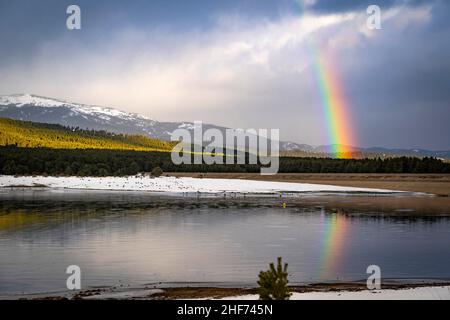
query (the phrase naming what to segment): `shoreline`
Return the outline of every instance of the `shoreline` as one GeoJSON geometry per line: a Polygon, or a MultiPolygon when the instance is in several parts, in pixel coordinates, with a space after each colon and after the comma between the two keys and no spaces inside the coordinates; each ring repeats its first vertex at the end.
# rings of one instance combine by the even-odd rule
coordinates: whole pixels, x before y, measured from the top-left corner
{"type": "Polygon", "coordinates": [[[200,177],[214,179],[235,179],[265,181],[292,182],[297,183],[324,184],[345,187],[354,187],[384,189],[407,192],[424,193],[445,197],[450,197],[450,174],[402,174],[392,173],[388,174],[380,173],[280,173],[270,176],[264,176],[253,173],[200,173],[196,172],[192,173],[171,172],[167,172],[168,175],[179,177],[200,177]]]}
{"type": "Polygon", "coordinates": [[[291,208],[319,205],[323,206],[325,210],[353,215],[363,214],[376,216],[385,215],[408,217],[426,217],[433,216],[450,217],[450,197],[418,192],[402,192],[394,190],[378,189],[366,189],[317,184],[293,183],[239,179],[174,177],[167,176],[156,178],[145,176],[117,177],[29,177],[0,176],[0,197],[5,198],[17,196],[21,194],[33,196],[43,195],[76,194],[102,194],[117,193],[125,196],[162,197],[167,197],[189,201],[218,201],[236,204],[245,203],[255,205],[262,205],[261,201],[272,202],[268,204],[274,207],[291,208]],[[348,201],[350,196],[355,201],[348,201]]]}
{"type": "MultiPolygon", "coordinates": [[[[2,299],[39,300],[138,300],[214,300],[218,299],[231,300],[257,300],[259,296],[256,287],[231,287],[197,286],[171,287],[148,286],[139,288],[104,287],[100,288],[92,288],[73,292],[55,293],[45,293],[6,295],[2,299]]],[[[358,300],[383,299],[439,299],[450,300],[450,281],[411,283],[394,282],[382,284],[381,289],[368,290],[365,282],[323,283],[314,283],[302,285],[290,285],[292,295],[290,300],[304,300],[315,299],[324,300],[354,299],[358,300]]]]}
{"type": "MultiPolygon", "coordinates": [[[[158,299],[235,299],[254,300],[258,298],[257,288],[230,288],[202,287],[198,288],[188,287],[180,288],[168,288],[159,293],[152,294],[152,297],[158,299]]],[[[296,294],[303,295],[305,299],[310,294],[329,294],[338,296],[343,294],[352,293],[356,293],[379,292],[379,290],[368,290],[365,283],[359,282],[350,282],[346,283],[316,283],[290,286],[294,299],[296,294]]],[[[449,287],[449,299],[450,297],[450,282],[437,282],[435,283],[418,283],[414,284],[402,283],[394,284],[394,283],[382,285],[381,291],[388,290],[394,291],[426,288],[449,287]]]]}
{"type": "Polygon", "coordinates": [[[391,194],[399,194],[403,192],[394,190],[373,188],[365,188],[319,184],[255,180],[233,179],[182,177],[169,176],[153,177],[141,175],[122,177],[79,177],[73,176],[69,177],[43,176],[12,176],[2,175],[0,178],[0,187],[4,189],[11,188],[39,188],[62,189],[89,190],[120,191],[138,191],[180,194],[198,194],[221,195],[246,194],[269,195],[279,196],[285,194],[312,193],[317,192],[340,193],[391,194]]]}
{"type": "Polygon", "coordinates": [[[404,174],[324,173],[305,174],[301,173],[279,173],[275,175],[265,176],[256,173],[204,173],[168,172],[157,178],[144,175],[122,177],[104,177],[28,176],[0,176],[0,188],[14,187],[19,188],[56,188],[51,184],[42,183],[47,179],[72,180],[72,183],[61,184],[57,187],[65,189],[127,191],[168,192],[181,194],[189,192],[194,193],[198,192],[211,194],[224,192],[235,193],[250,193],[261,194],[299,192],[347,192],[398,193],[411,193],[433,195],[440,197],[450,197],[450,174],[404,174]],[[111,185],[111,181],[120,181],[124,179],[132,179],[137,178],[146,180],[155,181],[163,179],[177,179],[174,185],[139,186],[133,185],[128,189],[124,184],[106,188],[105,183],[111,185]],[[97,187],[78,183],[91,180],[102,180],[106,182],[97,187]],[[189,183],[184,186],[185,179],[193,179],[202,183],[193,185],[189,183]],[[291,188],[296,184],[305,186],[307,188],[291,188]],[[7,178],[13,178],[11,183],[4,183],[7,178]],[[246,184],[252,184],[253,190],[246,184]],[[261,189],[261,185],[269,186],[261,189]],[[74,186],[73,180],[78,180],[74,186]],[[29,182],[23,183],[23,179],[29,182]],[[234,180],[235,185],[231,186],[234,180]]]}

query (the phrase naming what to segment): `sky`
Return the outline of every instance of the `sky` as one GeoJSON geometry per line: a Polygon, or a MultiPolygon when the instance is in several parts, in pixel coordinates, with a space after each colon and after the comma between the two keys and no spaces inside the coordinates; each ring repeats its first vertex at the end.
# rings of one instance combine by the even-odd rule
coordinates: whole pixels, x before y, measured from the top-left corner
{"type": "Polygon", "coordinates": [[[358,146],[365,147],[377,146],[442,150],[450,148],[450,1],[442,0],[289,0],[248,0],[132,1],[44,0],[39,1],[0,0],[0,94],[28,93],[82,103],[114,107],[126,111],[140,113],[160,121],[200,121],[236,128],[280,128],[280,139],[316,145],[328,144],[326,119],[314,73],[314,56],[318,51],[333,65],[346,100],[346,112],[358,146]],[[81,9],[81,30],[68,30],[66,26],[66,7],[76,3],[81,9]],[[381,30],[367,29],[367,7],[373,3],[381,8],[381,30]]]}

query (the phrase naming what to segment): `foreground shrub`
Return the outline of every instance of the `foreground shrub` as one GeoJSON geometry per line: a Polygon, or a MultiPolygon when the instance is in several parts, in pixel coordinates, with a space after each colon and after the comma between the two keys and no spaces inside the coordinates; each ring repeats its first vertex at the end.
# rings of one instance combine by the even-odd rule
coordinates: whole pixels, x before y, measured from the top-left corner
{"type": "Polygon", "coordinates": [[[269,270],[260,272],[259,275],[258,285],[259,285],[258,291],[261,300],[288,300],[291,295],[288,286],[288,273],[287,271],[288,265],[286,262],[283,269],[282,262],[282,258],[278,256],[277,263],[277,268],[275,269],[274,263],[270,263],[269,270]]]}

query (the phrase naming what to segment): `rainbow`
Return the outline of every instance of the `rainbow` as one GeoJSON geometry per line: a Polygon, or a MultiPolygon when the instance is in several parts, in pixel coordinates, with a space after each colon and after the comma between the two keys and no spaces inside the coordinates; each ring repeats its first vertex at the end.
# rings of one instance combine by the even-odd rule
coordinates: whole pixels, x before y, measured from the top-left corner
{"type": "Polygon", "coordinates": [[[327,218],[323,212],[322,217],[326,226],[325,237],[323,243],[323,248],[321,252],[320,267],[319,269],[320,273],[319,279],[331,280],[331,277],[336,274],[341,264],[340,262],[343,257],[345,242],[349,229],[349,224],[345,216],[338,213],[328,217],[327,218]]]}
{"type": "Polygon", "coordinates": [[[331,59],[324,59],[317,51],[314,55],[314,67],[317,84],[321,99],[323,111],[326,117],[328,140],[332,148],[331,153],[338,158],[352,158],[351,147],[355,145],[355,140],[351,125],[351,118],[348,104],[345,98],[344,91],[342,87],[342,83],[338,78],[337,74],[331,64],[327,63],[331,59]]]}
{"type": "MultiPolygon", "coordinates": [[[[353,130],[350,106],[346,98],[343,82],[338,76],[337,67],[333,60],[331,55],[314,43],[313,39],[308,39],[306,43],[311,59],[311,63],[318,93],[320,97],[321,105],[325,117],[328,143],[331,145],[332,149],[330,150],[334,157],[341,158],[351,158],[354,154],[351,147],[357,145],[357,142],[353,130]]],[[[329,280],[337,275],[342,265],[340,260],[344,257],[346,240],[350,229],[350,224],[347,218],[339,212],[330,216],[322,212],[322,221],[326,228],[320,255],[320,265],[318,269],[320,279],[329,280]]],[[[302,0],[295,0],[300,6],[300,17],[305,14],[304,5],[302,0]]]]}
{"type": "MultiPolygon", "coordinates": [[[[343,88],[343,83],[339,78],[335,63],[331,63],[332,60],[329,54],[327,57],[323,54],[324,50],[318,50],[318,46],[312,41],[308,41],[308,47],[312,60],[312,64],[324,115],[326,119],[327,132],[328,142],[331,146],[331,152],[335,158],[352,158],[352,150],[351,146],[356,146],[356,141],[352,128],[351,111],[348,103],[345,97],[345,92],[343,88]]],[[[300,1],[301,16],[304,15],[304,4],[300,1]]]]}

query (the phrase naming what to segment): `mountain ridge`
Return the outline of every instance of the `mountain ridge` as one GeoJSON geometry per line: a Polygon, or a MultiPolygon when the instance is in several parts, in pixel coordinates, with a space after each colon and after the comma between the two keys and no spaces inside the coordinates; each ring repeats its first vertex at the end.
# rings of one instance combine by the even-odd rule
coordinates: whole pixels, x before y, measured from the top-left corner
{"type": "MultiPolygon", "coordinates": [[[[0,117],[10,118],[18,120],[59,124],[65,126],[107,131],[116,133],[146,135],[152,138],[169,141],[171,132],[179,128],[185,128],[192,131],[194,127],[193,123],[188,121],[174,122],[158,121],[144,115],[122,111],[114,108],[71,102],[60,99],[56,99],[33,94],[14,94],[10,95],[0,95],[0,117]]],[[[422,157],[427,156],[450,159],[450,150],[434,151],[423,149],[410,149],[375,147],[365,148],[351,147],[356,157],[373,156],[379,156],[384,157],[405,155],[422,157]]],[[[334,147],[330,145],[315,146],[288,141],[280,141],[280,151],[286,153],[300,153],[313,156],[330,156],[334,147]]],[[[203,124],[203,129],[215,128],[223,132],[228,128],[211,124],[203,124]]]]}

